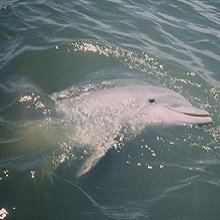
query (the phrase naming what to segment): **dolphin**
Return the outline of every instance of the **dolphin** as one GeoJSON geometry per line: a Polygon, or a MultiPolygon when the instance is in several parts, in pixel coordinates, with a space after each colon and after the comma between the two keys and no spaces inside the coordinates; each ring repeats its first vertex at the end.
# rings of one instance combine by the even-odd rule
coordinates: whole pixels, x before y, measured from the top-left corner
{"type": "Polygon", "coordinates": [[[126,141],[141,133],[142,130],[151,125],[201,125],[208,124],[212,122],[210,115],[207,111],[193,107],[189,101],[179,94],[166,88],[154,86],[136,84],[138,85],[126,85],[110,88],[83,93],[78,96],[55,100],[56,109],[57,113],[61,114],[63,119],[73,125],[74,129],[71,130],[72,136],[78,144],[85,146],[89,146],[87,152],[88,154],[84,162],[78,171],[76,176],[80,177],[90,171],[111,147],[120,147],[126,141]]]}

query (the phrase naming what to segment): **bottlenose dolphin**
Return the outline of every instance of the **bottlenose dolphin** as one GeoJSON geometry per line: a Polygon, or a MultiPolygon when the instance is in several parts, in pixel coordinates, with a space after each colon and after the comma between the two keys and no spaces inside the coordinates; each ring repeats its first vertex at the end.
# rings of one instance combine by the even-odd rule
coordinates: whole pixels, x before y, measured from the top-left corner
{"type": "Polygon", "coordinates": [[[72,123],[74,128],[71,132],[77,143],[88,147],[88,156],[77,173],[77,177],[82,176],[95,166],[98,161],[102,158],[111,147],[117,147],[125,141],[130,139],[141,133],[144,128],[152,124],[179,125],[194,125],[207,124],[212,122],[210,115],[207,111],[195,108],[181,95],[168,89],[154,86],[145,85],[141,85],[128,85],[88,92],[87,92],[75,97],[71,97],[67,99],[59,99],[55,100],[57,113],[62,114],[63,119],[72,123]]]}

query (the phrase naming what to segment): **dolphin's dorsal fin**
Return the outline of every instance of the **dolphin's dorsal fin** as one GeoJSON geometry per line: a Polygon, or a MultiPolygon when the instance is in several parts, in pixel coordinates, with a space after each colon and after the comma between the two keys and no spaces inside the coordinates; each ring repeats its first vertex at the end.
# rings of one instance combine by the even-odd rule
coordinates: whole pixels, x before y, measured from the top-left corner
{"type": "Polygon", "coordinates": [[[108,149],[100,148],[99,149],[93,152],[92,153],[85,161],[77,172],[76,177],[78,178],[90,171],[98,162],[106,153],[108,149]]]}

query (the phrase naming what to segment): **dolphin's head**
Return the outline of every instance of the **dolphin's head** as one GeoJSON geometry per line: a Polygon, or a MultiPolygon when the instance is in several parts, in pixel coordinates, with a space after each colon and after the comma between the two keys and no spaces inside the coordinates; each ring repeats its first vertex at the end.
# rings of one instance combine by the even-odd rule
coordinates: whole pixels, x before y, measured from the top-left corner
{"type": "Polygon", "coordinates": [[[164,88],[154,87],[150,87],[150,92],[148,91],[146,96],[145,101],[148,106],[149,110],[148,118],[150,121],[150,123],[161,123],[168,124],[191,125],[200,125],[207,124],[212,122],[210,115],[207,111],[196,108],[192,106],[190,102],[186,100],[183,96],[170,90],[164,88]]]}

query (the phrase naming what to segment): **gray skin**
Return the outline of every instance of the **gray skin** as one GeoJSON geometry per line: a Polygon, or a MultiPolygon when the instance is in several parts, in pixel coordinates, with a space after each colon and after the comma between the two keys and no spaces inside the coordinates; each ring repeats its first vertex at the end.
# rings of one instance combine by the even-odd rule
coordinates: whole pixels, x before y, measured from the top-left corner
{"type": "Polygon", "coordinates": [[[58,113],[67,121],[71,121],[73,128],[71,132],[72,137],[74,137],[74,141],[82,146],[89,146],[89,155],[79,170],[78,169],[77,178],[83,175],[93,168],[96,164],[106,153],[111,147],[118,147],[123,142],[132,138],[141,133],[144,128],[151,125],[201,125],[211,123],[212,119],[207,111],[195,108],[183,97],[179,94],[165,88],[145,85],[128,85],[126,86],[122,86],[89,92],[76,97],[56,101],[56,108],[58,113]]]}

